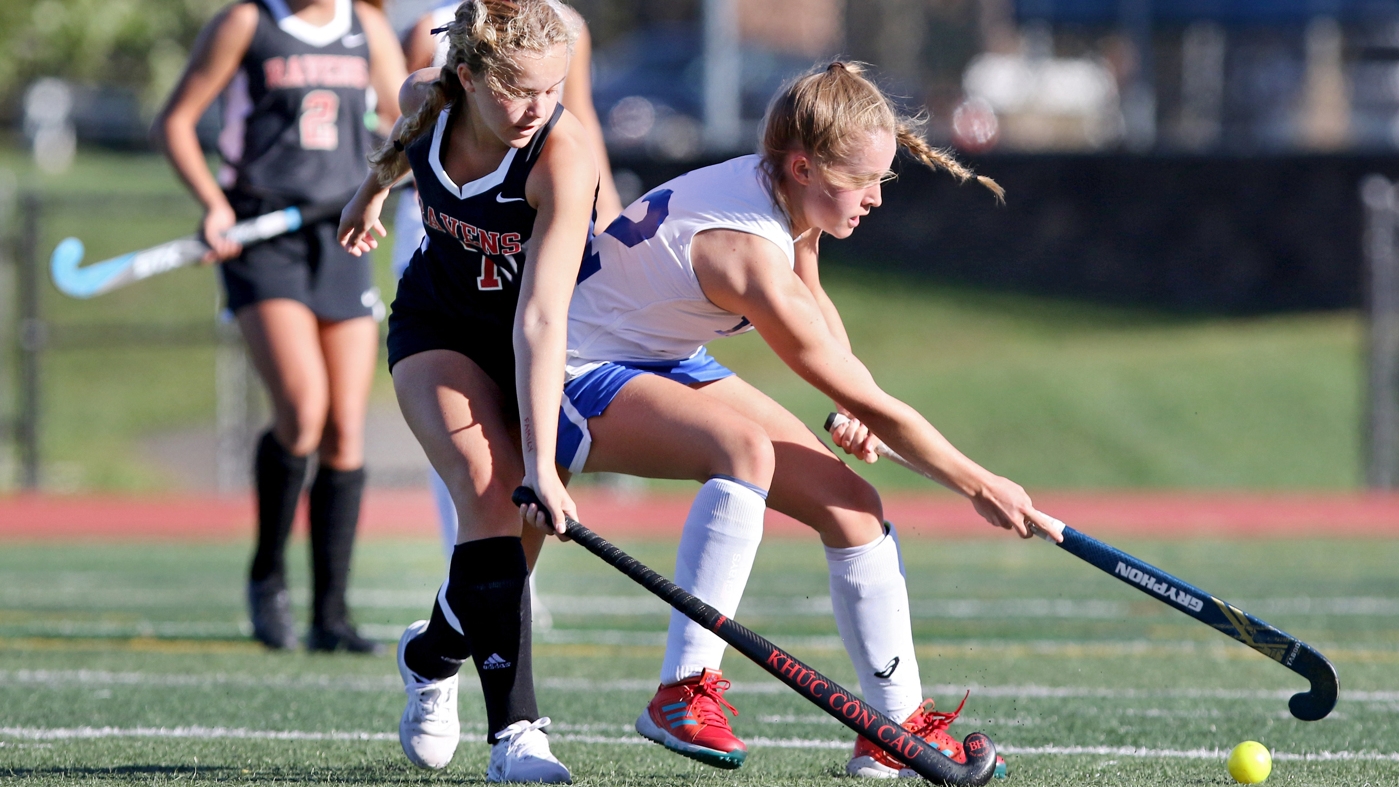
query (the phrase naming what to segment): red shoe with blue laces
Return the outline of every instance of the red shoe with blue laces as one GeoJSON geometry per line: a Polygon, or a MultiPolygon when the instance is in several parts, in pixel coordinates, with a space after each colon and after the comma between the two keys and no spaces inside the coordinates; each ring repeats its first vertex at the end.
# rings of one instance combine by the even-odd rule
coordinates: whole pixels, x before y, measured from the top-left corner
{"type": "Polygon", "coordinates": [[[660,686],[655,696],[637,720],[634,728],[643,736],[677,753],[718,768],[735,769],[741,766],[746,756],[746,745],[734,735],[723,709],[737,715],[737,710],[722,697],[731,684],[716,670],[706,669],[699,675],[672,684],[660,686]]]}

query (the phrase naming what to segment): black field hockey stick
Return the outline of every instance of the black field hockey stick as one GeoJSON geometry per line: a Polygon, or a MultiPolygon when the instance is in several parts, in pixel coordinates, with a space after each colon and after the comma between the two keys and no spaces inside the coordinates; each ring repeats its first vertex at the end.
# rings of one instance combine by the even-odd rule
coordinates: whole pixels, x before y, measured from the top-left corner
{"type": "MultiPolygon", "coordinates": [[[[1338,675],[1333,665],[1314,647],[1246,612],[1146,562],[1064,525],[1061,548],[1119,580],[1217,630],[1277,662],[1306,679],[1311,689],[1291,696],[1288,707],[1295,718],[1305,721],[1314,721],[1326,717],[1335,707],[1339,690],[1338,675]]],[[[877,453],[925,477],[930,477],[881,442],[876,447],[877,453]]],[[[829,431],[846,422],[845,416],[832,412],[824,426],[829,431]]]]}
{"type": "MultiPolygon", "coordinates": [[[[993,742],[983,733],[973,732],[963,740],[966,764],[958,763],[828,678],[755,633],[727,617],[608,542],[570,517],[566,519],[566,535],[712,633],[814,704],[934,784],[985,786],[994,775],[996,755],[993,742]]],[[[516,505],[537,505],[548,519],[550,515],[531,488],[521,486],[511,495],[516,505]]]]}
{"type": "MultiPolygon", "coordinates": [[[[198,263],[211,249],[197,233],[79,268],[86,252],[82,241],[75,237],[64,238],[51,254],[50,271],[54,286],[66,295],[82,299],[95,297],[153,276],[198,263]]],[[[239,222],[229,229],[223,236],[245,246],[298,230],[302,227],[339,215],[349,198],[278,210],[239,222]]]]}

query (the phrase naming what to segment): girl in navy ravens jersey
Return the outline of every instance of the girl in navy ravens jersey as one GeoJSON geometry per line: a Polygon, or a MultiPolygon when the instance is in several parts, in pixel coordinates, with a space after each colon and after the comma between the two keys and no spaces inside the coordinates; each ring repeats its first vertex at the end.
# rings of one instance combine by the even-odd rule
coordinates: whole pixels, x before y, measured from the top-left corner
{"type": "Polygon", "coordinates": [[[394,101],[380,102],[377,118],[369,115],[371,95],[392,96],[405,73],[396,38],[380,10],[362,0],[240,0],[222,10],[201,32],[185,72],[156,124],[156,133],[178,173],[206,209],[201,232],[211,248],[210,260],[220,260],[227,307],[235,316],[273,404],[274,423],[258,444],[255,463],[259,526],[248,591],[255,638],[277,650],[295,646],[282,555],[313,451],[320,464],[309,492],[314,593],[312,627],[306,642],[310,650],[375,652],[380,646],[359,636],[348,620],[345,594],[363,484],[363,431],[377,340],[373,309],[378,303],[367,263],[348,254],[335,243],[334,222],[323,222],[245,249],[221,236],[237,220],[287,206],[347,198],[366,172],[365,156],[372,142],[365,122],[389,125],[398,115],[394,101]],[[195,133],[195,123],[218,94],[224,94],[223,167],[217,180],[208,170],[195,133]]]}
{"type": "MultiPolygon", "coordinates": [[[[595,228],[606,227],[621,211],[622,206],[611,172],[602,130],[591,96],[591,37],[585,21],[573,8],[561,4],[566,19],[578,32],[562,94],[562,102],[588,131],[599,170],[599,187],[595,209],[595,228]]],[[[444,64],[450,45],[443,36],[434,36],[431,31],[446,25],[453,19],[461,0],[449,0],[422,16],[402,38],[407,65],[410,71],[444,64]]],[[[416,191],[409,187],[399,197],[393,228],[392,256],[395,276],[401,276],[423,238],[424,233],[416,191]]],[[[442,479],[429,467],[429,483],[438,511],[443,547],[449,558],[456,544],[457,524],[455,505],[442,479]]],[[[535,626],[547,628],[550,620],[537,595],[532,595],[535,626]]],[[[532,594],[537,574],[531,572],[532,594]]]]}
{"type": "Polygon", "coordinates": [[[554,465],[554,447],[563,378],[568,303],[586,245],[598,176],[587,133],[559,103],[575,35],[557,3],[546,0],[471,0],[462,4],[446,31],[450,44],[444,67],[415,72],[400,91],[402,115],[387,144],[370,157],[372,172],[341,216],[340,241],[355,254],[369,251],[385,233],[378,217],[389,187],[412,166],[427,234],[401,279],[390,319],[389,363],[402,413],[453,496],[460,524],[449,570],[429,620],[411,625],[399,645],[399,666],[410,698],[400,724],[400,742],[414,764],[439,768],[448,764],[460,736],[455,701],[458,666],[473,658],[484,695],[492,750],[487,780],[567,782],[570,773],[551,755],[534,697],[530,662],[528,568],[544,537],[541,529],[523,532],[520,512],[509,497],[520,483],[532,485],[560,523],[575,511],[554,465]]]}

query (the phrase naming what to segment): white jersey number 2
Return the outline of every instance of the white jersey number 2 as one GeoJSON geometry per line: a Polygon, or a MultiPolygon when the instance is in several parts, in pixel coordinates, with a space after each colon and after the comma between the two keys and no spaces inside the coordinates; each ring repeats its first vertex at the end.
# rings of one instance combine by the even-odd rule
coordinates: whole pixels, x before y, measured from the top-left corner
{"type": "Polygon", "coordinates": [[[335,92],[328,90],[314,90],[307,93],[302,100],[299,118],[299,131],[301,148],[308,150],[335,150],[338,146],[338,115],[340,99],[335,92]]]}

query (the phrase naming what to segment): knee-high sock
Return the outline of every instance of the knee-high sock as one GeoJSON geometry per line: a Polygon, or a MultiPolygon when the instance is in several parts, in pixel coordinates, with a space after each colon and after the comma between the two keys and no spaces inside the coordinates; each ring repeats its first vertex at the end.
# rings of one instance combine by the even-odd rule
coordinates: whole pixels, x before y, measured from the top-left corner
{"type": "Polygon", "coordinates": [[[922,701],[920,677],[914,650],[908,597],[899,547],[893,526],[886,523],[886,534],[869,544],[850,548],[826,548],[832,604],[839,633],[858,674],[864,700],[897,721],[904,721],[922,701]]]}
{"type": "Polygon", "coordinates": [[[438,472],[429,465],[428,472],[430,486],[439,516],[439,525],[443,548],[449,562],[456,547],[458,531],[458,523],[457,512],[449,490],[438,472]]]}
{"type": "Polygon", "coordinates": [[[539,718],[533,687],[530,624],[530,602],[524,551],[519,537],[496,537],[461,543],[455,549],[447,582],[442,586],[428,628],[405,647],[405,662],[412,671],[427,679],[440,679],[455,673],[468,654],[474,661],[484,694],[488,723],[488,742],[495,743],[495,734],[513,722],[539,718]]]}
{"type": "Polygon", "coordinates": [[[257,582],[273,577],[280,579],[285,575],[284,555],[296,508],[307,475],[308,458],[294,456],[280,444],[269,430],[263,434],[257,446],[254,466],[258,513],[257,545],[250,569],[250,580],[257,582]]]}
{"type": "MultiPolygon", "coordinates": [[[[730,618],[735,614],[751,570],[762,533],[766,491],[738,480],[715,476],[702,486],[693,503],[685,523],[677,555],[675,583],[730,618]]],[[[699,674],[706,668],[718,669],[725,646],[724,641],[673,609],[668,631],[666,652],[661,671],[661,683],[668,684],[699,674]]]]}
{"type": "Polygon", "coordinates": [[[313,625],[320,628],[332,628],[346,624],[348,620],[346,597],[354,540],[360,515],[361,504],[366,475],[364,468],[352,470],[337,470],[321,464],[309,493],[310,546],[313,580],[313,625]]]}

